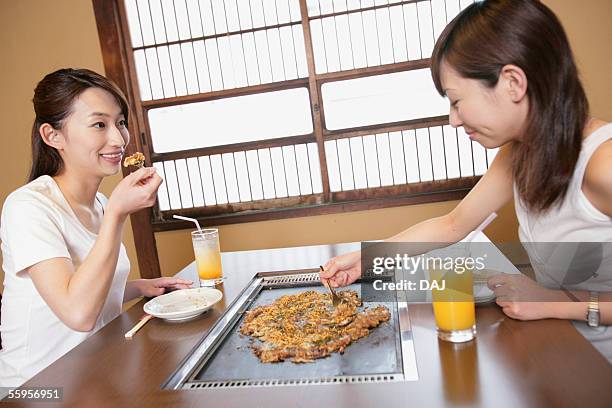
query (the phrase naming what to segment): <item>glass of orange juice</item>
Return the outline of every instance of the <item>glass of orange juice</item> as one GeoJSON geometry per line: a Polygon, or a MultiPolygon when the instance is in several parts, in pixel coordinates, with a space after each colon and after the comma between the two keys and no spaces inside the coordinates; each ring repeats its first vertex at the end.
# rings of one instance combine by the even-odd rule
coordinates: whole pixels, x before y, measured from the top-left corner
{"type": "Polygon", "coordinates": [[[223,281],[218,229],[204,229],[191,232],[192,241],[198,273],[200,280],[200,286],[214,286],[223,281]]]}
{"type": "MultiPolygon", "coordinates": [[[[432,283],[432,294],[433,308],[437,329],[438,337],[443,340],[458,343],[473,340],[476,334],[475,321],[475,307],[473,295],[473,277],[472,270],[462,267],[455,267],[448,269],[434,268],[429,269],[430,279],[432,283]]],[[[454,260],[466,257],[470,254],[460,249],[446,249],[436,256],[442,256],[446,259],[450,258],[454,260]]]]}

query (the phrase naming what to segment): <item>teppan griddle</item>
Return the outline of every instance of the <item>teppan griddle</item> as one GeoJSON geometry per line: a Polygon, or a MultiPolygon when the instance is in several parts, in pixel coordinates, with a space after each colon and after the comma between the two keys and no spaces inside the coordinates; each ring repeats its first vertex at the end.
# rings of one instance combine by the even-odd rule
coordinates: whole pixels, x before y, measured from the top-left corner
{"type": "MultiPolygon", "coordinates": [[[[246,312],[258,306],[271,303],[280,296],[296,294],[305,290],[327,291],[321,284],[316,270],[296,271],[258,273],[254,277],[202,340],[197,344],[163,385],[162,389],[194,389],[273,386],[402,381],[416,381],[418,377],[407,303],[402,301],[376,302],[365,302],[364,306],[372,308],[379,305],[385,305],[391,312],[390,320],[373,329],[367,337],[358,340],[347,347],[343,354],[335,353],[328,357],[309,363],[298,364],[287,361],[276,363],[262,363],[249,347],[255,340],[238,332],[246,312]]],[[[355,290],[361,295],[362,286],[370,283],[358,281],[345,289],[355,290]]]]}

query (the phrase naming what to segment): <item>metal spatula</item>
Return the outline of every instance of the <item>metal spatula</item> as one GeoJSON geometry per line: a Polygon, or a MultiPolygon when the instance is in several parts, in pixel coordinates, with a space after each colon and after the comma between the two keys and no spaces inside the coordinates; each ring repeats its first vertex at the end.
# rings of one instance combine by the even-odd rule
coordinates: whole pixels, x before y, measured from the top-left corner
{"type": "MultiPolygon", "coordinates": [[[[331,286],[328,281],[328,279],[321,279],[323,285],[327,287],[331,294],[332,302],[333,307],[335,308],[342,302],[342,298],[339,297],[335,292],[331,286]]],[[[320,266],[321,271],[324,271],[324,267],[320,266]]]]}

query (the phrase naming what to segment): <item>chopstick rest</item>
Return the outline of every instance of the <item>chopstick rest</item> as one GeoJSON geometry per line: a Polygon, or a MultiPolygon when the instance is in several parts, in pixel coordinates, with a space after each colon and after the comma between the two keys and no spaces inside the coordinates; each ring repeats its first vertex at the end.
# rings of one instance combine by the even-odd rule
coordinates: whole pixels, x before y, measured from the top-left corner
{"type": "Polygon", "coordinates": [[[125,338],[128,339],[132,339],[133,335],[151,319],[155,316],[153,316],[148,314],[145,314],[135,326],[127,332],[125,334],[125,338]]]}

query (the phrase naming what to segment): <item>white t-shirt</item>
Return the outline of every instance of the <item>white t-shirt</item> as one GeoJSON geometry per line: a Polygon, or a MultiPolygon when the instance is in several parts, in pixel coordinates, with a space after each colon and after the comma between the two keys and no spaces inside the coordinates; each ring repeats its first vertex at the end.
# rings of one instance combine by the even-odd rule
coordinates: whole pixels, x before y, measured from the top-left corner
{"type": "MultiPolygon", "coordinates": [[[[515,205],[519,226],[519,235],[528,253],[537,279],[543,286],[559,290],[561,285],[570,290],[580,290],[604,292],[612,292],[612,218],[598,210],[588,199],[582,190],[584,175],[589,161],[596,150],[604,143],[612,138],[612,124],[607,124],[594,132],[583,140],[581,151],[565,198],[562,204],[543,214],[536,214],[528,210],[520,200],[515,186],[515,205]]],[[[588,327],[584,321],[574,321],[574,326],[612,363],[612,326],[605,325],[595,328],[588,327]]]]}
{"type": "MultiPolygon", "coordinates": [[[[108,296],[92,332],[78,332],[67,327],[52,311],[38,292],[25,269],[42,261],[58,257],[70,259],[76,270],[84,260],[95,243],[97,235],[86,229],[75,215],[55,181],[50,176],[42,176],[10,194],[4,203],[0,224],[0,235],[3,260],[3,269],[5,274],[0,327],[3,348],[0,352],[0,386],[9,387],[19,386],[56,360],[119,315],[121,311],[124,292],[130,265],[124,246],[121,244],[118,262],[108,296]]],[[[107,201],[102,193],[97,193],[98,202],[104,207],[107,201]]]]}

